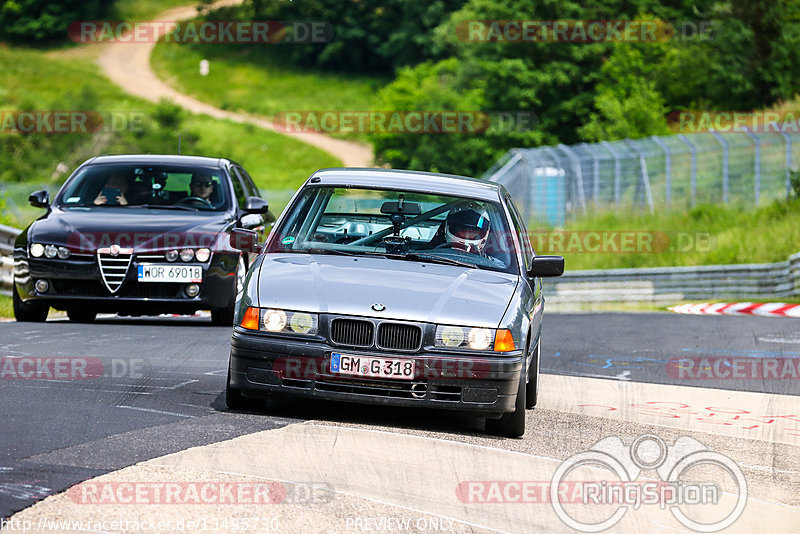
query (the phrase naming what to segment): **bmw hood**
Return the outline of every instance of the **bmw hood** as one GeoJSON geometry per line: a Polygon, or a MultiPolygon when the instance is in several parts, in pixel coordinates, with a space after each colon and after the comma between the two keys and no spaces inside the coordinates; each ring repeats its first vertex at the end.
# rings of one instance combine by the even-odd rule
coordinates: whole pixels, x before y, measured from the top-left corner
{"type": "Polygon", "coordinates": [[[28,231],[28,241],[64,245],[74,252],[92,253],[97,249],[117,244],[124,248],[133,248],[136,252],[162,250],[167,248],[202,247],[218,249],[218,235],[229,224],[225,213],[203,213],[127,208],[104,207],[100,208],[74,208],[62,210],[53,210],[48,216],[34,222],[28,231]]]}
{"type": "Polygon", "coordinates": [[[512,274],[453,266],[383,258],[293,254],[276,254],[266,256],[260,269],[258,293],[260,306],[291,310],[470,326],[497,327],[502,318],[517,287],[518,277],[512,274]],[[375,311],[372,305],[384,306],[384,311],[375,311]]]}

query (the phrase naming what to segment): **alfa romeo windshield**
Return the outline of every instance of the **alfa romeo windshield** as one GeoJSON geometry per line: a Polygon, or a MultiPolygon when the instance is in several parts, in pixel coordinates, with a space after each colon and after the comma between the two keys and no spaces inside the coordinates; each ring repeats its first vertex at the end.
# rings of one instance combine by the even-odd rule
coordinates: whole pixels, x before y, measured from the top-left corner
{"type": "Polygon", "coordinates": [[[138,165],[128,164],[124,165],[105,165],[87,166],[71,179],[60,196],[55,200],[55,204],[63,208],[80,207],[134,207],[183,209],[194,211],[222,211],[229,208],[230,202],[226,178],[220,169],[203,167],[138,165]]]}

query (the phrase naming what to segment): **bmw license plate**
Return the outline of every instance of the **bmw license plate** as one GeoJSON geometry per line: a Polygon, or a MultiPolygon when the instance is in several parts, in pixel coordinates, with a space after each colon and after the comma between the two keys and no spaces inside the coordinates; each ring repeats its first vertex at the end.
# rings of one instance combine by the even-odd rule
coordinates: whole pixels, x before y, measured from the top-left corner
{"type": "Polygon", "coordinates": [[[196,283],[202,282],[202,266],[166,264],[140,264],[138,267],[138,281],[143,282],[173,282],[196,283]]]}
{"type": "Polygon", "coordinates": [[[409,380],[414,379],[414,361],[409,359],[397,359],[350,355],[338,353],[331,353],[330,373],[335,374],[348,375],[361,377],[409,380]]]}

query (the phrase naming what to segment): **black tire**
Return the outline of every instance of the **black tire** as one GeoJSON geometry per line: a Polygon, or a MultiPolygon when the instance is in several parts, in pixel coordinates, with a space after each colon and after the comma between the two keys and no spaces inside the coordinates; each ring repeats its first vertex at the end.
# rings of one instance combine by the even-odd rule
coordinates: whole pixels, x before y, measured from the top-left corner
{"type": "Polygon", "coordinates": [[[97,313],[93,311],[82,309],[73,309],[67,311],[68,318],[72,322],[83,323],[89,323],[93,322],[96,318],[97,313]]]}
{"type": "Polygon", "coordinates": [[[49,306],[44,306],[33,303],[27,303],[23,302],[19,295],[15,283],[12,289],[13,310],[15,318],[17,322],[45,322],[49,312],[49,306]]]}
{"type": "Polygon", "coordinates": [[[237,266],[237,270],[235,276],[235,282],[234,291],[229,303],[226,307],[213,309],[211,311],[212,324],[215,326],[233,326],[236,297],[243,287],[244,278],[246,274],[246,264],[242,255],[240,257],[237,266]]]}
{"type": "Polygon", "coordinates": [[[487,432],[500,436],[514,438],[523,436],[525,431],[526,383],[526,370],[523,369],[520,376],[515,404],[515,411],[504,414],[498,419],[488,419],[486,422],[486,428],[487,432]]]}
{"type": "Polygon", "coordinates": [[[540,346],[541,336],[540,336],[534,349],[533,356],[533,363],[528,370],[527,374],[528,382],[526,386],[526,401],[525,405],[527,409],[531,409],[535,407],[537,403],[538,387],[538,375],[537,371],[540,358],[540,346]]]}
{"type": "Polygon", "coordinates": [[[248,398],[243,396],[241,391],[230,386],[230,371],[229,369],[226,381],[225,400],[225,404],[230,410],[241,411],[257,411],[264,406],[264,401],[257,399],[248,398]]]}

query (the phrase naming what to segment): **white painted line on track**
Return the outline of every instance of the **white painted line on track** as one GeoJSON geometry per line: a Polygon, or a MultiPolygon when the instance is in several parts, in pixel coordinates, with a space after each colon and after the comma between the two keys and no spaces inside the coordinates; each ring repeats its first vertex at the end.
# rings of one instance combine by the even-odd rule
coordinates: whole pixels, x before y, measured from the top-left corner
{"type": "Polygon", "coordinates": [[[144,412],[161,414],[186,418],[197,418],[197,416],[179,413],[159,410],[140,407],[131,406],[125,405],[118,405],[115,407],[119,408],[135,410],[144,412]]]}

